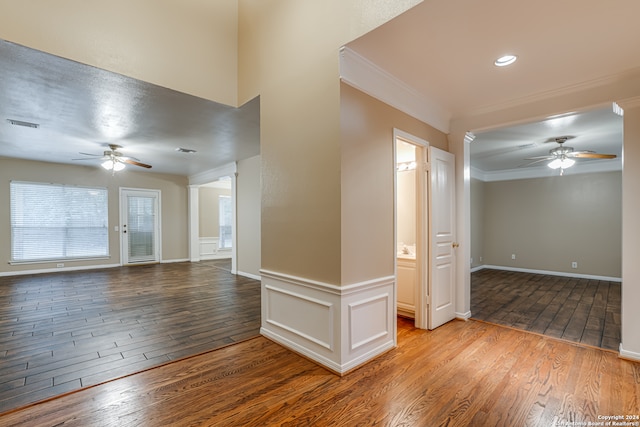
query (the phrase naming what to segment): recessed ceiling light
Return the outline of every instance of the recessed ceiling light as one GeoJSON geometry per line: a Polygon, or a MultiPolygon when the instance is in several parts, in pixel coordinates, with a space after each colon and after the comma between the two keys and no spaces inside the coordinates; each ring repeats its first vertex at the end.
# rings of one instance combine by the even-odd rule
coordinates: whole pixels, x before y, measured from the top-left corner
{"type": "Polygon", "coordinates": [[[180,148],[176,148],[176,151],[184,153],[191,154],[196,153],[196,150],[185,148],[178,147],[180,148]]]}
{"type": "Polygon", "coordinates": [[[506,66],[512,64],[517,60],[517,56],[515,55],[505,55],[495,60],[494,65],[501,67],[506,66]]]}

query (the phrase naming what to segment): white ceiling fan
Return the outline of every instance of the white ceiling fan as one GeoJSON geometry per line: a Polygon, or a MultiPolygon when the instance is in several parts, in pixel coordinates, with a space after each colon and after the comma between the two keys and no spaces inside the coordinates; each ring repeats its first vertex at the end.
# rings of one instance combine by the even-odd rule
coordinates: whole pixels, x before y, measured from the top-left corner
{"type": "Polygon", "coordinates": [[[92,157],[87,158],[73,159],[74,160],[92,160],[99,159],[103,161],[101,164],[102,167],[113,172],[119,171],[125,168],[125,164],[129,164],[149,169],[153,166],[141,162],[136,158],[125,156],[117,150],[123,148],[116,144],[109,144],[109,150],[105,150],[102,155],[80,152],[79,154],[92,157]]]}
{"type": "Polygon", "coordinates": [[[525,160],[532,160],[534,161],[523,166],[528,166],[540,162],[549,161],[548,166],[553,169],[560,169],[560,175],[562,175],[564,170],[574,165],[576,159],[612,159],[618,157],[613,154],[602,154],[587,150],[576,151],[574,148],[563,145],[567,140],[574,138],[573,136],[563,136],[561,137],[552,138],[546,142],[554,142],[558,144],[558,147],[549,150],[549,155],[526,158],[525,160]]]}

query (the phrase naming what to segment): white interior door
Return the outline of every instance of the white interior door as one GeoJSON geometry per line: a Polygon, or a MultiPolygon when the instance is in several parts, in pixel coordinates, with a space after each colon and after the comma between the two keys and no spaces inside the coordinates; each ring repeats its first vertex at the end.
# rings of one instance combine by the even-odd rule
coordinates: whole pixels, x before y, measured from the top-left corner
{"type": "Polygon", "coordinates": [[[433,329],[455,318],[455,250],[457,246],[455,232],[455,155],[430,146],[431,191],[430,206],[431,245],[430,258],[431,263],[428,296],[428,328],[433,329]]]}
{"type": "Polygon", "coordinates": [[[151,263],[160,261],[160,243],[159,218],[160,192],[155,190],[121,189],[121,196],[121,244],[122,264],[151,263]]]}

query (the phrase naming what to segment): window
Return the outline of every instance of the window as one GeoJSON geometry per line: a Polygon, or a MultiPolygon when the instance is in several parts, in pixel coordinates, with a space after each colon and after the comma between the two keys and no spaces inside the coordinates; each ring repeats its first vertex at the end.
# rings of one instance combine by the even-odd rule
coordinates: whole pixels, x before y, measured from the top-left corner
{"type": "Polygon", "coordinates": [[[219,198],[219,226],[220,230],[219,245],[219,249],[230,249],[232,246],[232,201],[230,196],[220,195],[219,198]]]}
{"type": "Polygon", "coordinates": [[[61,260],[108,256],[108,189],[39,183],[17,182],[10,182],[11,226],[11,260],[17,262],[61,260]]]}

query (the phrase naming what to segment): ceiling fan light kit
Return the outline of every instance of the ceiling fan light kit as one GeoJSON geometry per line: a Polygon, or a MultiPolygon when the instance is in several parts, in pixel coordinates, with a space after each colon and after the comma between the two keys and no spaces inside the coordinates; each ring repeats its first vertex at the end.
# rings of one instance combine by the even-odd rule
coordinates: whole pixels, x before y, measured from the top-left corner
{"type": "Polygon", "coordinates": [[[79,153],[88,156],[93,156],[95,157],[82,158],[73,160],[85,160],[100,159],[104,161],[100,165],[107,170],[112,171],[112,173],[123,170],[127,164],[143,167],[148,169],[153,166],[139,162],[136,158],[124,156],[121,152],[117,151],[121,146],[114,144],[109,144],[109,150],[104,151],[103,155],[99,155],[88,153],[79,153]]]}
{"type": "Polygon", "coordinates": [[[548,163],[548,167],[552,169],[556,169],[560,168],[562,169],[566,169],[574,165],[575,164],[575,160],[568,158],[561,158],[563,159],[558,158],[560,159],[555,159],[548,163]]]}
{"type": "Polygon", "coordinates": [[[569,139],[575,138],[572,136],[564,136],[551,139],[550,141],[556,142],[559,146],[550,150],[548,156],[543,156],[528,158],[525,160],[535,160],[529,164],[529,165],[544,161],[548,161],[547,166],[552,169],[560,169],[560,175],[563,175],[564,170],[573,166],[576,162],[573,158],[602,159],[612,159],[618,157],[613,154],[598,154],[593,151],[585,150],[575,151],[573,147],[569,147],[562,145],[569,139]]]}
{"type": "Polygon", "coordinates": [[[106,170],[119,171],[123,170],[125,168],[125,164],[118,161],[115,161],[110,159],[105,161],[100,165],[106,170]]]}

